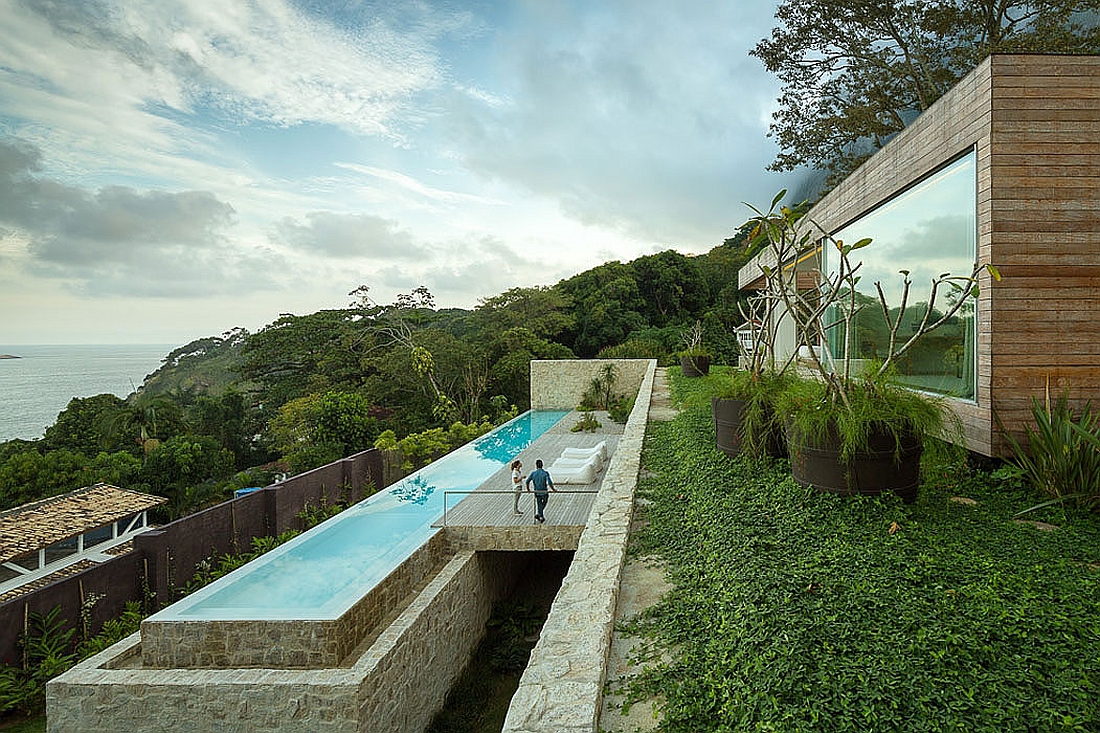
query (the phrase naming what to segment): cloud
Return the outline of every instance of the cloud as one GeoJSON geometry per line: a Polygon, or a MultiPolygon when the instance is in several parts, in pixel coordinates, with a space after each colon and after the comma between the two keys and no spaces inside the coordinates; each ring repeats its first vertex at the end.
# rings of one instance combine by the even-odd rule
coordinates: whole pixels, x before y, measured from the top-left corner
{"type": "MultiPolygon", "coordinates": [[[[377,16],[362,16],[357,24],[339,27],[326,19],[303,12],[290,3],[279,0],[227,4],[218,0],[189,0],[169,3],[164,0],[90,0],[80,3],[60,3],[47,0],[28,0],[24,6],[73,46],[115,56],[128,68],[143,71],[146,77],[145,95],[179,111],[192,112],[205,107],[236,121],[258,120],[278,125],[292,125],[308,121],[327,123],[358,132],[402,138],[401,124],[419,116],[410,103],[418,92],[441,83],[436,53],[420,32],[404,32],[377,16]]],[[[47,67],[42,75],[51,81],[66,77],[62,69],[47,67]]]]}
{"type": "Polygon", "coordinates": [[[401,230],[396,222],[375,216],[363,214],[343,214],[322,211],[307,213],[305,225],[290,217],[285,218],[276,224],[274,235],[275,239],[299,250],[341,258],[365,258],[385,260],[417,260],[426,256],[427,252],[424,247],[414,242],[409,232],[401,230]]]}
{"type": "Polygon", "coordinates": [[[0,223],[26,240],[22,262],[36,276],[72,281],[81,291],[95,295],[126,294],[195,297],[237,289],[246,281],[275,267],[275,254],[232,250],[227,234],[233,223],[234,208],[207,191],[143,191],[121,186],[107,186],[93,192],[40,175],[44,163],[40,151],[23,140],[0,140],[0,223]]]}
{"type": "Polygon", "coordinates": [[[512,73],[508,88],[494,91],[494,104],[485,104],[467,93],[456,93],[445,101],[453,134],[462,140],[463,162],[484,175],[514,183],[557,201],[565,212],[583,223],[615,227],[644,239],[698,247],[718,244],[748,213],[740,205],[747,192],[758,191],[754,200],[770,200],[783,178],[763,171],[776,152],[766,136],[767,123],[779,86],[746,52],[769,28],[772,8],[766,4],[630,2],[604,5],[580,15],[532,10],[496,50],[512,73]]]}

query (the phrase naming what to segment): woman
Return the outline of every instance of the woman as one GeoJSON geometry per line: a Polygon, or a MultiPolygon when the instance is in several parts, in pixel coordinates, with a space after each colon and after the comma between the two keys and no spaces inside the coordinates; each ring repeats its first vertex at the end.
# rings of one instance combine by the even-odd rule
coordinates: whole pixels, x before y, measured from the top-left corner
{"type": "Polygon", "coordinates": [[[522,465],[521,461],[517,459],[511,465],[512,470],[511,475],[514,494],[514,515],[522,515],[523,513],[519,508],[520,495],[523,488],[523,482],[524,476],[519,472],[522,465]]]}

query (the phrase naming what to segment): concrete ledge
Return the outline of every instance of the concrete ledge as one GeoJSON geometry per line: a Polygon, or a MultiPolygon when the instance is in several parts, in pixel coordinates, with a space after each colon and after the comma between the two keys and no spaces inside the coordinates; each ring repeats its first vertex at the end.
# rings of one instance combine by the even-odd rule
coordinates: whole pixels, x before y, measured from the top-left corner
{"type": "Polygon", "coordinates": [[[583,527],[572,525],[553,525],[551,526],[511,526],[497,527],[449,526],[444,530],[447,541],[452,551],[456,552],[469,551],[576,551],[583,527]]]}
{"type": "Polygon", "coordinates": [[[638,476],[641,451],[651,400],[656,361],[648,361],[637,399],[578,544],[577,551],[510,706],[502,733],[594,733],[597,729],[620,580],[633,511],[633,498],[638,476]]]}

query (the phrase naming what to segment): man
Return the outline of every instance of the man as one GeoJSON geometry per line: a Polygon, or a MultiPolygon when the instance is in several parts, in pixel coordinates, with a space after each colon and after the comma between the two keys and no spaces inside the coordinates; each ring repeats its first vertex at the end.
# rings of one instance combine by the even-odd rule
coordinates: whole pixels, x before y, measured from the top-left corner
{"type": "Polygon", "coordinates": [[[545,521],[544,516],[544,510],[548,500],[548,489],[556,492],[551,476],[543,467],[543,462],[539,458],[536,462],[536,469],[529,474],[526,481],[527,490],[531,490],[531,484],[534,483],[536,503],[536,510],[535,519],[542,524],[545,521]]]}

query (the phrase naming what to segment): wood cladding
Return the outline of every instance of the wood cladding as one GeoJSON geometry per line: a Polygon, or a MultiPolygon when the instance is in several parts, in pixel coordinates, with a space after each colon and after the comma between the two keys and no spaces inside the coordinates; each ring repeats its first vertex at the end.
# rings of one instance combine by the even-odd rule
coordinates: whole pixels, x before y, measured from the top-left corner
{"type": "Polygon", "coordinates": [[[1100,407],[1100,56],[1018,55],[990,56],[874,156],[814,206],[809,216],[828,231],[837,231],[964,153],[975,151],[978,260],[996,265],[1003,277],[999,283],[984,275],[979,284],[976,400],[950,402],[964,425],[969,448],[988,455],[1006,455],[1007,445],[998,428],[996,417],[1020,440],[1031,421],[1031,400],[1065,392],[1077,406],[1090,399],[1100,407]]]}

